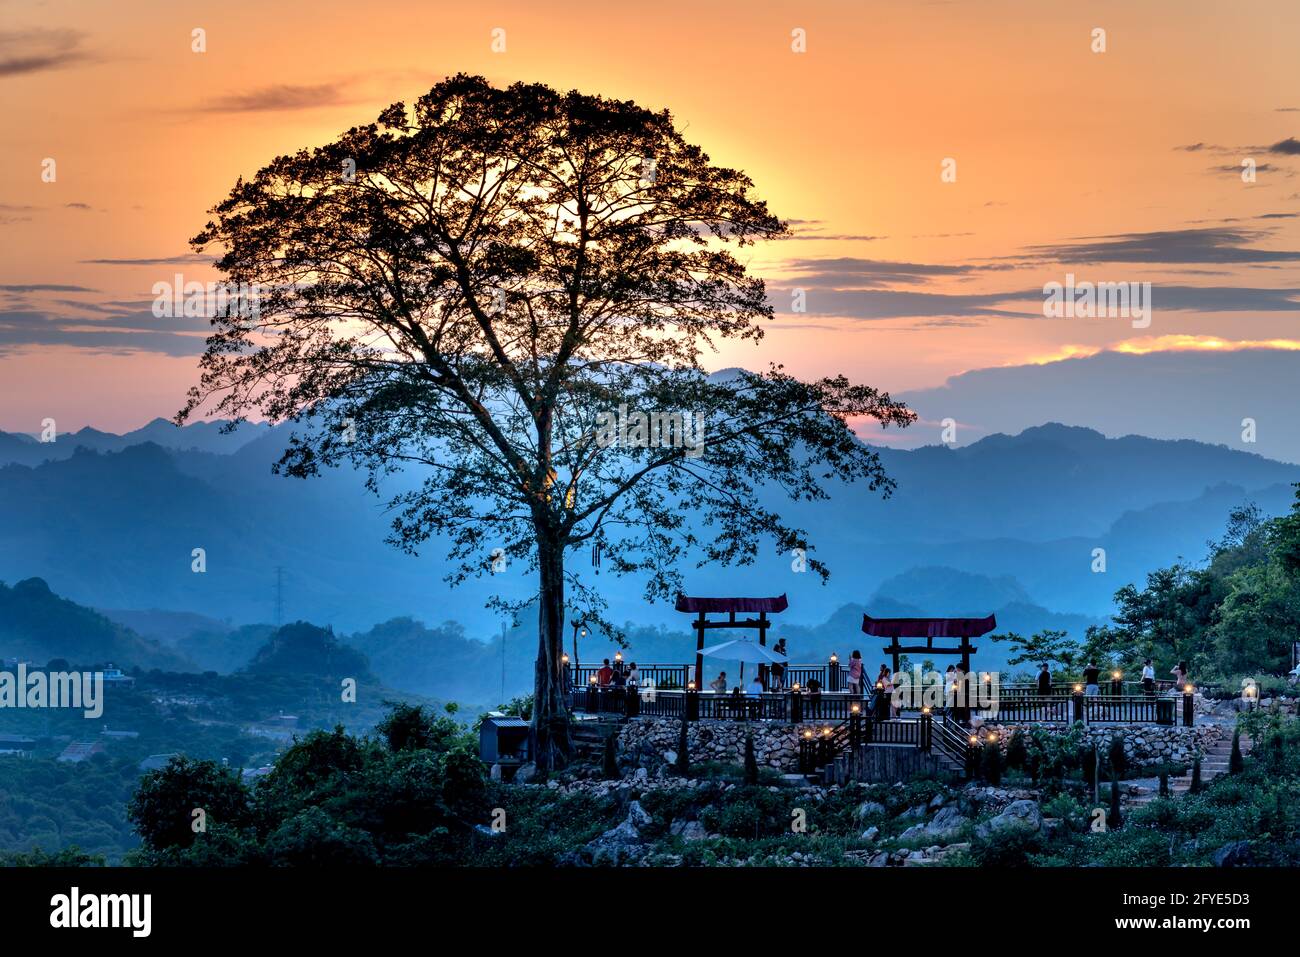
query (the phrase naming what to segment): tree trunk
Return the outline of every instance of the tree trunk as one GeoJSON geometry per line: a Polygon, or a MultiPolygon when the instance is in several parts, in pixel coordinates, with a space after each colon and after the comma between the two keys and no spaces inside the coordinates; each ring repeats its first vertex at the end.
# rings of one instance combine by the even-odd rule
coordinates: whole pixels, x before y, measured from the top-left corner
{"type": "Polygon", "coordinates": [[[539,769],[556,769],[567,765],[572,753],[572,740],[570,730],[570,716],[564,693],[562,660],[565,617],[563,564],[563,547],[559,544],[539,536],[538,547],[540,581],[539,596],[539,647],[535,670],[535,684],[532,729],[535,760],[539,769]]]}

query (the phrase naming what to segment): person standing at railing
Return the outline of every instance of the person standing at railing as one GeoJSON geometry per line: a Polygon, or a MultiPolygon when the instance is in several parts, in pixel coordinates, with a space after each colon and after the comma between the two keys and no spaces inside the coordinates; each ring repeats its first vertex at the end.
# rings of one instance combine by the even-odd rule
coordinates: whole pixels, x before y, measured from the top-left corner
{"type": "MultiPolygon", "coordinates": [[[[780,691],[784,689],[784,680],[786,665],[780,662],[773,662],[769,670],[771,691],[780,691]]],[[[773,647],[774,652],[783,656],[787,655],[786,648],[786,639],[780,638],[773,647]]]]}
{"type": "Polygon", "coordinates": [[[1142,685],[1144,693],[1147,697],[1154,697],[1155,693],[1155,674],[1151,658],[1145,659],[1142,671],[1142,685]]]}
{"type": "Polygon", "coordinates": [[[1100,669],[1096,666],[1094,662],[1090,661],[1084,670],[1085,696],[1100,696],[1099,681],[1099,677],[1100,669]]]}
{"type": "Polygon", "coordinates": [[[864,676],[864,663],[860,651],[854,650],[851,656],[848,669],[848,681],[849,691],[851,695],[860,697],[862,692],[862,684],[864,676]]]}
{"type": "Polygon", "coordinates": [[[1048,663],[1043,662],[1037,680],[1037,691],[1039,696],[1045,698],[1050,696],[1052,688],[1052,681],[1048,663]]]}
{"type": "Polygon", "coordinates": [[[822,686],[820,682],[816,677],[808,678],[806,687],[807,695],[807,713],[810,718],[820,718],[820,710],[822,686]]]}
{"type": "Polygon", "coordinates": [[[710,682],[709,687],[713,692],[724,694],[727,692],[728,688],[727,676],[725,671],[721,671],[718,676],[714,681],[710,682]]]}
{"type": "Polygon", "coordinates": [[[1187,665],[1185,661],[1180,661],[1170,672],[1175,678],[1175,683],[1176,689],[1180,694],[1184,691],[1187,684],[1187,665]]]}
{"type": "Polygon", "coordinates": [[[640,675],[638,667],[636,663],[632,662],[627,670],[626,683],[628,689],[634,690],[640,687],[640,675]]]}

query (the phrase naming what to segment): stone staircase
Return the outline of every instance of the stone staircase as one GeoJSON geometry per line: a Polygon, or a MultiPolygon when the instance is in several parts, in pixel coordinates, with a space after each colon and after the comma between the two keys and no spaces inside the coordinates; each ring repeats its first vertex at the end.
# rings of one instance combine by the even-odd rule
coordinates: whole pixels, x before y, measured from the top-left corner
{"type": "Polygon", "coordinates": [[[598,757],[603,753],[605,741],[611,734],[617,734],[620,726],[626,719],[602,716],[598,718],[579,718],[573,722],[571,731],[576,753],[581,756],[598,757]]]}
{"type": "Polygon", "coordinates": [[[912,745],[868,744],[859,746],[857,756],[849,752],[840,754],[814,774],[807,776],[812,783],[827,785],[843,785],[853,781],[872,783],[892,783],[910,778],[922,773],[930,773],[941,779],[964,775],[964,765],[937,749],[925,753],[912,745]]]}
{"type": "MultiPolygon", "coordinates": [[[[1220,775],[1228,773],[1232,746],[1232,734],[1226,733],[1201,757],[1201,776],[1202,784],[1207,785],[1220,775]]],[[[1179,777],[1170,777],[1169,784],[1171,797],[1177,798],[1190,791],[1192,774],[1190,765],[1188,771],[1179,777]]],[[[1142,806],[1159,798],[1158,787],[1152,787],[1131,799],[1130,806],[1142,806]]],[[[1253,742],[1242,732],[1239,741],[1243,757],[1250,752],[1253,742]]]]}

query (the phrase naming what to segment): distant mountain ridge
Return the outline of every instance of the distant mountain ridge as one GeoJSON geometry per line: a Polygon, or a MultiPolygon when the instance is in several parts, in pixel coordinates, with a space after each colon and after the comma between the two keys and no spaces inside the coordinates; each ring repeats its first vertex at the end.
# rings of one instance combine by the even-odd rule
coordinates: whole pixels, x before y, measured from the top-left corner
{"type": "Polygon", "coordinates": [[[51,659],[62,658],[75,668],[111,664],[121,668],[139,667],[144,669],[197,670],[186,657],[138,634],[98,613],[54,594],[43,579],[29,578],[10,587],[0,582],[0,657],[32,661],[43,668],[51,659]]]}
{"type": "MultiPolygon", "coordinates": [[[[499,632],[500,620],[482,607],[489,596],[527,598],[535,585],[522,567],[472,580],[452,592],[441,580],[447,569],[442,548],[431,542],[414,558],[384,543],[390,521],[380,502],[363,490],[360,476],[346,469],[305,481],[271,475],[289,429],[261,429],[229,451],[205,450],[186,427],[170,437],[172,448],[151,441],[101,453],[85,448],[33,466],[4,460],[4,450],[40,448],[29,438],[0,435],[0,579],[44,578],[61,593],[91,607],[186,612],[238,625],[274,620],[276,568],[283,569],[285,615],[355,632],[404,615],[431,622],[455,618],[473,639],[499,632]],[[195,548],[205,549],[206,572],[190,569],[195,548]]],[[[765,552],[748,568],[685,567],[686,591],[697,594],[789,594],[788,621],[810,626],[891,586],[906,590],[912,571],[934,567],[985,578],[1001,601],[1094,620],[1108,613],[1114,590],[1179,557],[1200,558],[1206,541],[1219,535],[1229,508],[1252,499],[1269,515],[1286,512],[1300,468],[1246,452],[1184,440],[1108,439],[1093,430],[1051,423],[1011,435],[993,435],[967,446],[878,450],[898,490],[886,501],[862,487],[830,481],[826,503],[769,501],[790,520],[808,530],[817,555],[833,569],[829,587],[794,571],[790,557],[765,552]],[[1106,571],[1095,572],[1093,552],[1105,551],[1106,571]],[[1020,594],[1004,594],[1003,579],[1012,580],[1020,594]]],[[[669,606],[645,604],[635,579],[618,579],[575,561],[575,570],[609,601],[612,619],[675,628],[682,622],[669,606]]],[[[921,596],[895,595],[896,600],[932,610],[945,596],[933,588],[921,596]]],[[[243,655],[251,634],[212,660],[243,655]]],[[[948,578],[945,587],[967,589],[960,578],[948,578]]]]}
{"type": "Polygon", "coordinates": [[[36,435],[0,432],[0,465],[15,463],[34,466],[46,461],[69,458],[79,448],[100,452],[118,451],[145,443],[153,443],[173,451],[200,451],[221,454],[231,454],[270,431],[272,427],[263,423],[242,423],[233,433],[222,432],[228,423],[222,420],[194,422],[180,427],[159,416],[141,428],[119,435],[87,427],[75,432],[58,433],[52,442],[40,441],[36,435]]]}

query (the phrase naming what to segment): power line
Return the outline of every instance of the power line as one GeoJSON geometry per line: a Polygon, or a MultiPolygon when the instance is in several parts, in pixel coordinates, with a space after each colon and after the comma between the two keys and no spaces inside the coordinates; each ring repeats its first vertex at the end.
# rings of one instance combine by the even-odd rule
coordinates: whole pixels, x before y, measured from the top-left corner
{"type": "Polygon", "coordinates": [[[276,575],[275,610],[274,612],[276,629],[282,627],[283,621],[283,568],[280,566],[276,566],[276,575]]]}

